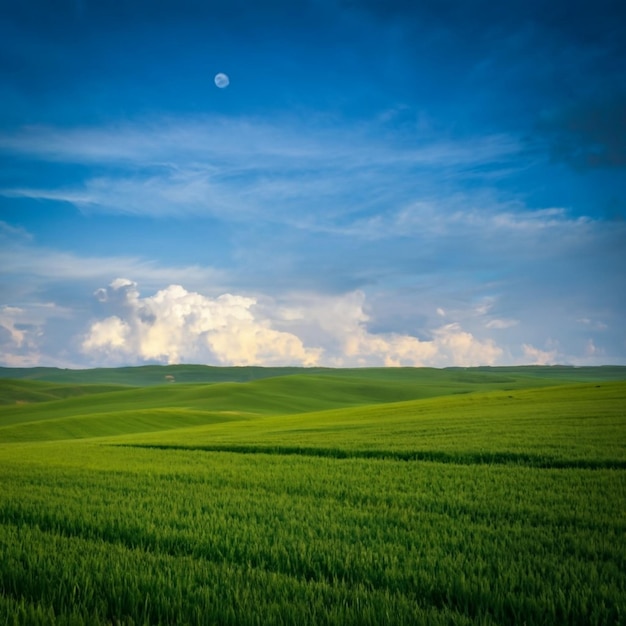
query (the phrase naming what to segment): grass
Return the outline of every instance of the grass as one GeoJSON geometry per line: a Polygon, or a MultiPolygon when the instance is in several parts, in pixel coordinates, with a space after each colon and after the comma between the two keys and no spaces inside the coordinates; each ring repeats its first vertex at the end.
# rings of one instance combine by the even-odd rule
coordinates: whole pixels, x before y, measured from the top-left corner
{"type": "Polygon", "coordinates": [[[421,400],[291,415],[269,416],[262,420],[245,420],[196,428],[192,432],[187,429],[177,429],[167,433],[141,434],[124,441],[135,443],[219,449],[272,449],[336,450],[335,456],[371,456],[401,458],[450,458],[457,461],[511,457],[512,462],[534,461],[543,465],[554,463],[598,462],[619,467],[626,465],[626,383],[612,382],[603,385],[581,384],[507,392],[480,392],[458,396],[446,396],[421,400]]]}
{"type": "Polygon", "coordinates": [[[149,366],[76,370],[44,367],[26,368],[12,368],[0,367],[0,379],[18,379],[35,380],[68,384],[108,384],[132,386],[162,385],[171,381],[184,384],[197,383],[249,382],[255,380],[291,375],[330,375],[334,377],[384,380],[392,382],[411,381],[438,385],[453,385],[459,382],[478,384],[493,382],[507,383],[527,379],[545,378],[553,381],[562,380],[566,382],[588,382],[626,379],[626,366],[587,367],[559,366],[492,367],[435,369],[431,368],[366,368],[344,369],[283,367],[217,367],[201,365],[147,365],[149,366]]]}
{"type": "Polygon", "coordinates": [[[76,396],[81,396],[120,390],[125,388],[119,386],[103,384],[86,384],[76,385],[64,383],[53,383],[41,381],[0,379],[0,405],[26,404],[65,399],[76,396]]]}
{"type": "Polygon", "coordinates": [[[26,379],[0,381],[4,403],[0,411],[0,624],[449,624],[548,624],[613,625],[625,623],[626,587],[626,383],[616,369],[536,368],[478,368],[469,370],[346,370],[269,372],[249,382],[202,382],[144,387],[110,386],[115,373],[85,376],[92,388],[70,380],[47,383],[26,379]]]}

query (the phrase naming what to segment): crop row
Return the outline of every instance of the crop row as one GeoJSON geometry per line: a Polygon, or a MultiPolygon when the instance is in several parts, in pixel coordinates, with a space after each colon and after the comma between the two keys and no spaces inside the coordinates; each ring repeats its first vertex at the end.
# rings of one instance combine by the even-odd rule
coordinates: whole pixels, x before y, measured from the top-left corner
{"type": "Polygon", "coordinates": [[[461,624],[465,623],[618,624],[626,592],[626,550],[621,540],[626,530],[623,512],[626,491],[624,471],[477,466],[383,460],[313,458],[107,447],[86,444],[39,448],[30,458],[7,458],[0,468],[0,550],[5,556],[0,567],[1,612],[7,624],[17,615],[31,615],[16,623],[37,623],[38,610],[43,624],[75,619],[76,623],[284,623],[461,624]]]}

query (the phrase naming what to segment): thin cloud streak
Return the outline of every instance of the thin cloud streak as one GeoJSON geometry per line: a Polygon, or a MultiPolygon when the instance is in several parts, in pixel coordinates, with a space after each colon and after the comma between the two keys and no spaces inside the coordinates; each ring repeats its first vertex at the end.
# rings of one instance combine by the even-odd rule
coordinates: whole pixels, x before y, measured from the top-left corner
{"type": "Polygon", "coordinates": [[[287,224],[296,229],[338,232],[368,215],[385,215],[418,198],[439,194],[439,205],[445,208],[446,200],[438,190],[445,187],[452,195],[458,180],[493,178],[498,169],[510,171],[520,145],[510,136],[494,135],[453,140],[420,135],[416,130],[413,136],[383,133],[376,124],[338,129],[310,124],[280,124],[231,118],[199,121],[168,120],[154,127],[138,124],[119,128],[67,129],[25,129],[13,135],[0,137],[0,150],[46,160],[67,163],[91,163],[92,171],[81,183],[55,187],[28,186],[0,188],[0,195],[10,198],[69,203],[84,212],[154,217],[210,216],[228,222],[254,221],[287,224]]]}
{"type": "Polygon", "coordinates": [[[384,129],[374,123],[351,126],[273,119],[271,123],[261,119],[231,118],[213,118],[191,121],[170,118],[149,123],[96,128],[77,128],[25,127],[13,133],[0,135],[0,150],[56,161],[86,163],[130,163],[148,165],[161,165],[180,162],[193,164],[196,159],[204,163],[217,162],[242,164],[246,168],[259,168],[259,157],[265,159],[263,167],[276,163],[294,169],[304,169],[311,165],[330,169],[338,165],[342,168],[380,166],[467,166],[485,163],[516,154],[523,146],[512,137],[501,133],[459,140],[444,139],[425,136],[416,129],[410,135],[382,133],[384,129]]]}
{"type": "Polygon", "coordinates": [[[185,282],[193,287],[201,286],[219,290],[228,282],[228,273],[214,268],[198,266],[168,267],[152,260],[129,256],[81,256],[71,253],[37,247],[19,245],[0,249],[0,277],[20,276],[25,283],[27,279],[36,292],[35,282],[39,287],[43,281],[59,282],[106,281],[117,275],[133,275],[145,285],[152,287],[160,285],[164,282],[185,282]]]}

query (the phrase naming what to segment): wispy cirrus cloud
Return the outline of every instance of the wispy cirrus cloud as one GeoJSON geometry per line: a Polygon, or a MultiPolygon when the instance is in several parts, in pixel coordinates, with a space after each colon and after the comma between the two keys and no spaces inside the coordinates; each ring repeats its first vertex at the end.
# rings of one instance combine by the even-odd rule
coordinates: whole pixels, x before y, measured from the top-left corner
{"type": "Polygon", "coordinates": [[[256,219],[277,219],[301,226],[313,221],[310,216],[334,217],[384,211],[402,201],[431,189],[440,181],[456,175],[466,177],[493,176],[493,167],[510,168],[512,158],[520,149],[518,141],[507,135],[492,135],[460,139],[426,136],[416,129],[412,136],[386,132],[374,123],[348,126],[316,121],[274,121],[234,118],[209,118],[192,121],[176,119],[113,127],[61,129],[55,128],[26,128],[0,137],[0,151],[55,163],[78,163],[89,168],[80,182],[44,187],[40,185],[5,186],[0,193],[8,197],[67,202],[83,210],[148,216],[213,215],[229,220],[256,219]]]}
{"type": "Polygon", "coordinates": [[[506,134],[490,134],[455,140],[430,133],[426,136],[416,127],[411,134],[386,132],[374,122],[348,125],[327,119],[299,120],[295,118],[268,120],[240,117],[210,117],[191,120],[170,118],[131,124],[85,128],[24,127],[13,132],[0,135],[0,150],[65,162],[165,164],[182,161],[189,163],[218,161],[226,163],[232,162],[266,169],[275,161],[292,169],[302,169],[313,164],[331,169],[338,164],[345,168],[388,165],[454,166],[480,164],[517,153],[521,148],[520,142],[506,134]],[[257,162],[259,155],[266,160],[262,163],[257,162]]]}
{"type": "Polygon", "coordinates": [[[163,281],[172,282],[184,281],[190,286],[219,289],[227,282],[227,272],[213,268],[199,265],[191,266],[165,266],[154,260],[133,256],[86,256],[37,246],[20,244],[8,244],[0,249],[0,281],[7,281],[14,277],[20,277],[19,281],[13,280],[4,284],[3,291],[7,299],[11,300],[11,294],[28,292],[33,293],[41,291],[43,286],[66,282],[75,285],[81,283],[106,282],[118,275],[134,275],[145,285],[151,287],[161,285],[163,281]]]}

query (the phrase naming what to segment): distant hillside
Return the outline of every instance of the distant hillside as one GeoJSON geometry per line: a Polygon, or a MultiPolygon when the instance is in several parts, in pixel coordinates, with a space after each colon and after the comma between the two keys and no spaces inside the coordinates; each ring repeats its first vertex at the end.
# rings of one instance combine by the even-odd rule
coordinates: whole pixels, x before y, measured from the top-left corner
{"type": "Polygon", "coordinates": [[[481,396],[486,393],[500,393],[508,401],[516,391],[549,387],[565,388],[564,397],[568,397],[570,390],[583,382],[593,391],[614,379],[626,379],[626,368],[581,368],[547,367],[444,369],[422,368],[323,369],[279,368],[226,368],[182,365],[86,370],[24,369],[2,371],[33,376],[51,376],[55,381],[7,378],[0,379],[0,442],[49,440],[107,436],[205,426],[225,422],[252,421],[263,418],[333,410],[358,410],[357,415],[362,416],[364,408],[442,397],[452,398],[481,396]],[[124,379],[125,384],[111,384],[124,379]]]}
{"type": "Polygon", "coordinates": [[[70,398],[78,396],[97,394],[128,389],[126,386],[103,384],[83,384],[57,383],[39,380],[19,379],[1,379],[0,384],[0,405],[25,404],[45,402],[70,398]]]}
{"type": "Polygon", "coordinates": [[[81,369],[65,369],[45,367],[25,368],[0,368],[0,378],[25,379],[64,383],[87,384],[109,384],[135,386],[149,386],[165,384],[169,382],[192,383],[243,382],[271,377],[288,375],[305,372],[320,372],[324,369],[306,370],[302,368],[290,367],[267,368],[261,367],[218,367],[202,365],[147,365],[132,367],[81,369]]]}
{"type": "Polygon", "coordinates": [[[138,386],[160,385],[171,382],[180,383],[197,383],[248,382],[261,379],[301,374],[306,375],[327,375],[343,377],[370,378],[393,381],[428,380],[475,383],[519,380],[521,378],[538,378],[568,382],[591,382],[601,380],[626,380],[626,366],[577,367],[571,366],[525,366],[503,367],[447,368],[442,369],[426,368],[356,368],[347,369],[284,367],[225,367],[201,365],[149,365],[132,367],[84,369],[65,369],[44,367],[26,368],[10,368],[0,367],[0,379],[25,379],[67,384],[100,384],[138,386]]]}

